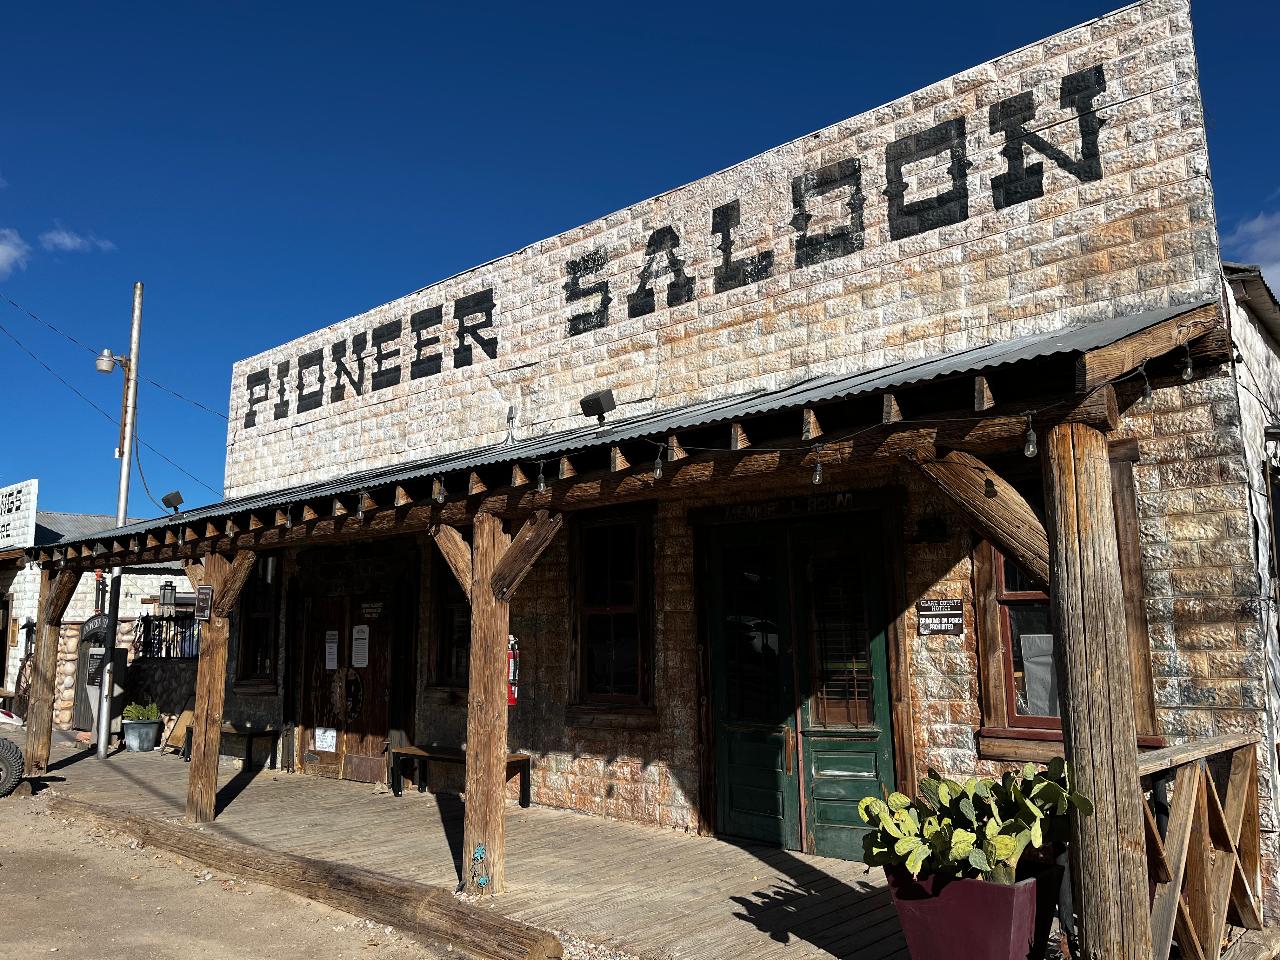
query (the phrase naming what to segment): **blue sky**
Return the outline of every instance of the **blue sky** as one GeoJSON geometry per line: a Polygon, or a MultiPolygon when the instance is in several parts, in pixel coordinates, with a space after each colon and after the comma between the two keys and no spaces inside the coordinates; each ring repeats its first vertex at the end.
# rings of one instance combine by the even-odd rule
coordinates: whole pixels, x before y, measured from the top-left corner
{"type": "MultiPolygon", "coordinates": [[[[146,282],[142,374],[225,413],[233,361],[377,305],[440,278],[691,180],[1106,11],[1112,3],[844,3],[625,4],[77,3],[11,5],[6,11],[0,120],[0,293],[95,349],[126,347],[133,281],[146,282]]],[[[1275,3],[1201,1],[1193,8],[1220,226],[1229,257],[1280,265],[1280,120],[1274,64],[1280,9],[1275,3]]],[[[7,399],[0,485],[38,476],[43,508],[112,513],[115,501],[115,427],[0,334],[0,364],[7,399]]],[[[141,462],[154,497],[177,487],[191,506],[219,498],[226,423],[144,382],[140,392],[141,438],[214,489],[206,489],[144,447],[141,462]]],[[[0,299],[0,324],[113,417],[119,410],[120,377],[95,374],[89,354],[0,299]]],[[[135,475],[131,514],[157,514],[135,475]]]]}

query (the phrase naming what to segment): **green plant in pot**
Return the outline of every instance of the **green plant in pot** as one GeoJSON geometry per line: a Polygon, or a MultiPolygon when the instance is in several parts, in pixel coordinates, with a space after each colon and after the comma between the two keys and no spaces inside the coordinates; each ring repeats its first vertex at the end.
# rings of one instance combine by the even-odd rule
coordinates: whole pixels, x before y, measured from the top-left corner
{"type": "Polygon", "coordinates": [[[952,957],[959,944],[967,957],[1020,960],[1043,955],[1062,874],[1054,859],[1069,844],[1072,813],[1085,817],[1093,811],[1088,799],[1071,789],[1064,761],[1055,758],[1044,770],[1029,764],[998,779],[972,777],[962,783],[930,770],[914,800],[900,793],[863,799],[858,813],[872,829],[864,835],[864,862],[884,867],[913,960],[952,957]]]}
{"type": "Polygon", "coordinates": [[[163,723],[158,706],[153,702],[145,705],[134,702],[126,706],[123,712],[123,730],[126,749],[130,752],[143,752],[153,750],[158,744],[160,732],[163,723]]]}

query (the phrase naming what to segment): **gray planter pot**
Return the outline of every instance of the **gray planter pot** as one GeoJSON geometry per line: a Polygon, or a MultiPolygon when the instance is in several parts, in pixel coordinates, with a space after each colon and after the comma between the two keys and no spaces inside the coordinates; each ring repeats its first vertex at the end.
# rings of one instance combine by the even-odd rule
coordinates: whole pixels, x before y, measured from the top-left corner
{"type": "Polygon", "coordinates": [[[144,752],[153,750],[157,746],[163,722],[159,720],[151,721],[134,720],[136,721],[123,721],[123,730],[126,749],[130,752],[144,752]]]}

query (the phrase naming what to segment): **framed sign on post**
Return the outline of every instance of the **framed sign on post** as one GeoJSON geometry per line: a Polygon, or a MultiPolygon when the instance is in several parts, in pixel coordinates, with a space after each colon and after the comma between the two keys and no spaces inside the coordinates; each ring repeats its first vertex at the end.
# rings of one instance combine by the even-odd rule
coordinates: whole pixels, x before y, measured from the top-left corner
{"type": "Polygon", "coordinates": [[[213,587],[208,585],[197,586],[194,613],[195,620],[202,622],[207,622],[211,619],[213,599],[213,587]]]}
{"type": "Polygon", "coordinates": [[[958,636],[963,634],[963,614],[962,601],[958,599],[934,599],[917,601],[916,607],[919,636],[925,636],[942,634],[958,636]]]}

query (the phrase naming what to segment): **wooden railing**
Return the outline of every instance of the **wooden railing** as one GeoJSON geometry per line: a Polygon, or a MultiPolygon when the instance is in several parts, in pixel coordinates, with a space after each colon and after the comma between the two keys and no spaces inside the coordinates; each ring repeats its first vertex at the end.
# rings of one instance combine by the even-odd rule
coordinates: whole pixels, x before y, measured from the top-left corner
{"type": "Polygon", "coordinates": [[[1186,960],[1216,960],[1221,956],[1231,927],[1255,930],[1263,928],[1256,738],[1247,736],[1221,736],[1141,754],[1138,765],[1143,789],[1149,881],[1151,886],[1153,957],[1158,960],[1169,958],[1173,942],[1186,960]]]}

